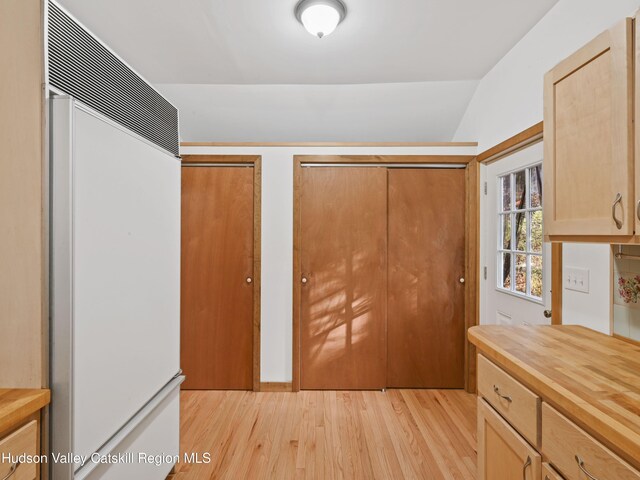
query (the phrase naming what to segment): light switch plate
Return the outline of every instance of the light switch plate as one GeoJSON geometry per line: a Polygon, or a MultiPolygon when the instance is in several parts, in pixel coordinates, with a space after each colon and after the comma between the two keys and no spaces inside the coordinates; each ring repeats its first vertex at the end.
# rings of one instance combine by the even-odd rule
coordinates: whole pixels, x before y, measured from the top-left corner
{"type": "Polygon", "coordinates": [[[572,267],[565,267],[563,274],[564,280],[564,285],[566,289],[585,293],[589,293],[589,270],[587,269],[572,267]]]}

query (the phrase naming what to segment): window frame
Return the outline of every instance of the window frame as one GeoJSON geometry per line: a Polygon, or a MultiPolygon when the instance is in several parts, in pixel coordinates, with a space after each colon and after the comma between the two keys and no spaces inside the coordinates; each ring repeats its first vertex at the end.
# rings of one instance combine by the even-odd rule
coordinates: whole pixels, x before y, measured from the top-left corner
{"type": "Polygon", "coordinates": [[[529,165],[523,166],[496,176],[497,188],[496,209],[497,221],[496,270],[495,287],[497,291],[539,304],[544,305],[545,288],[544,275],[544,228],[542,223],[542,244],[539,252],[533,252],[532,247],[532,224],[531,220],[534,212],[543,211],[543,197],[539,207],[531,207],[531,171],[536,167],[542,167],[542,162],[538,161],[529,165]],[[539,257],[542,271],[541,278],[541,297],[531,295],[532,257],[539,257]],[[516,291],[516,260],[518,255],[524,255],[526,259],[526,292],[516,291]],[[526,199],[524,208],[516,209],[516,175],[521,172],[525,172],[526,199]],[[526,240],[525,250],[517,250],[516,216],[519,212],[525,214],[526,228],[525,232],[526,240]],[[511,254],[510,271],[510,288],[504,288],[503,283],[503,262],[504,254],[511,254]],[[503,222],[506,217],[511,222],[510,231],[511,235],[509,249],[504,248],[503,222]],[[504,177],[509,177],[510,199],[509,210],[504,210],[504,193],[502,187],[504,177]]]}

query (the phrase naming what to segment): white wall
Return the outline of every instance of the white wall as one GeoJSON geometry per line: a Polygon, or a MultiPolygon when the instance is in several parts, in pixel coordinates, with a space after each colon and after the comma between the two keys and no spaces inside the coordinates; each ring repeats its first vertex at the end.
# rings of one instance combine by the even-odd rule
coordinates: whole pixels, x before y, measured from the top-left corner
{"type": "MultiPolygon", "coordinates": [[[[480,152],[543,120],[543,75],[552,67],[608,27],[635,11],[640,5],[639,0],[560,0],[557,5],[481,80],[453,139],[473,139],[479,142],[480,152]]],[[[610,292],[609,280],[610,262],[609,247],[604,245],[564,244],[563,265],[590,269],[590,294],[575,292],[563,289],[563,322],[568,323],[577,323],[608,333],[610,292]]]]}
{"type": "Polygon", "coordinates": [[[477,86],[477,81],[445,81],[394,84],[332,85],[223,85],[161,84],[156,87],[179,108],[182,139],[186,141],[273,142],[320,141],[349,142],[415,142],[450,141],[477,86]]]}
{"type": "Polygon", "coordinates": [[[573,291],[563,287],[563,324],[579,324],[606,333],[610,333],[611,274],[611,247],[607,244],[577,244],[565,243],[563,247],[563,267],[589,268],[589,294],[573,291]]]}
{"type": "Polygon", "coordinates": [[[246,147],[183,147],[180,154],[241,154],[262,156],[262,245],[261,338],[261,382],[290,382],[292,375],[292,311],[293,269],[293,156],[306,154],[361,155],[475,155],[476,147],[390,147],[386,148],[358,147],[341,148],[327,147],[320,148],[246,147]]]}
{"type": "Polygon", "coordinates": [[[560,0],[549,12],[481,81],[454,136],[454,140],[472,139],[479,142],[479,151],[483,151],[543,120],[543,76],[551,68],[611,25],[633,13],[640,5],[639,0],[560,0]]]}

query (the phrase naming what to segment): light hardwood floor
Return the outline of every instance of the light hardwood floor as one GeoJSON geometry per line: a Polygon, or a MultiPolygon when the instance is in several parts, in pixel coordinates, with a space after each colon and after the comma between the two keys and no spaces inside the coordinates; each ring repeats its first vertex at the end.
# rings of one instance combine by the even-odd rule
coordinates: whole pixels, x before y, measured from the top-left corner
{"type": "Polygon", "coordinates": [[[186,391],[181,393],[181,452],[211,452],[211,464],[178,464],[173,479],[275,479],[298,478],[333,479],[476,479],[476,397],[459,390],[389,390],[385,393],[377,391],[309,391],[297,393],[261,393],[230,391],[186,391]]]}

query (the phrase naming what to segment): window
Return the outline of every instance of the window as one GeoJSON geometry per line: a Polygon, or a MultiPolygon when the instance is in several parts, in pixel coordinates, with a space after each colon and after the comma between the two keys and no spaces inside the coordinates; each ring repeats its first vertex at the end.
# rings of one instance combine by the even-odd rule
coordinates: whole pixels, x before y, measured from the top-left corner
{"type": "Polygon", "coordinates": [[[543,289],[542,280],[543,257],[542,202],[542,165],[538,164],[534,166],[505,175],[498,178],[499,210],[498,217],[498,288],[541,301],[543,289]]]}

